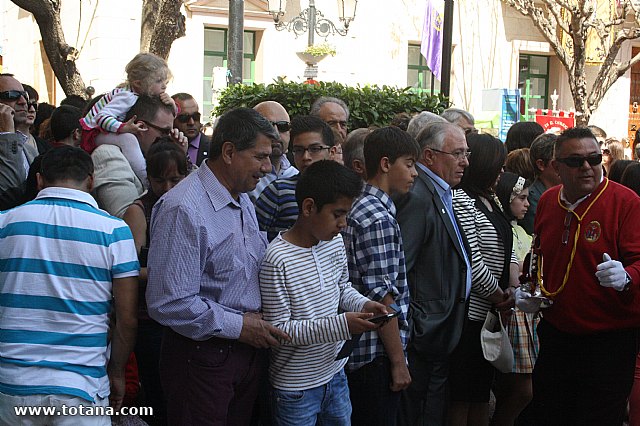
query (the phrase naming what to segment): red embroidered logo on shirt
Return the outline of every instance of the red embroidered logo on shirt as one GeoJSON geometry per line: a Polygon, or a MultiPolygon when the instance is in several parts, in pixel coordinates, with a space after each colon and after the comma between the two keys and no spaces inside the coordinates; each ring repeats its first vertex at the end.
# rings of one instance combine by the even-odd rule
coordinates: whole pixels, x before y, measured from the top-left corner
{"type": "Polygon", "coordinates": [[[585,240],[589,242],[594,243],[601,237],[602,229],[600,223],[596,221],[591,221],[588,225],[585,230],[584,235],[585,240]]]}

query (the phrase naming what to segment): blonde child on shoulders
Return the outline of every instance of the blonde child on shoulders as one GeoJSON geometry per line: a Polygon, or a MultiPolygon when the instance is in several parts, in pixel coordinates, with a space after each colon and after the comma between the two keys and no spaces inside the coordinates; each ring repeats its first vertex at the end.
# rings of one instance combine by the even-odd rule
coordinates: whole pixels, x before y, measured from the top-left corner
{"type": "Polygon", "coordinates": [[[125,117],[140,95],[159,96],[163,102],[176,108],[175,104],[169,95],[165,92],[167,82],[172,75],[165,60],[151,53],[139,53],[126,65],[127,80],[97,101],[80,121],[83,131],[81,146],[84,150],[90,153],[98,146],[105,144],[114,145],[119,147],[136,175],[144,185],[148,186],[145,161],[135,134],[146,131],[150,127],[154,124],[141,121],[136,122],[136,115],[124,123],[125,117]]]}

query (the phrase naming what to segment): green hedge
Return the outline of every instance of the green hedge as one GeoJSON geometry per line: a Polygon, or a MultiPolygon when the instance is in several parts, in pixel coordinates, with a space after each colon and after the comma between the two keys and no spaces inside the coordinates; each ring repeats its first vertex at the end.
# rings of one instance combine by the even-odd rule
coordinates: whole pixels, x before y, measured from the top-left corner
{"type": "Polygon", "coordinates": [[[350,87],[336,82],[321,82],[317,84],[287,83],[279,81],[273,84],[237,85],[230,86],[221,93],[218,106],[212,113],[218,116],[231,109],[238,107],[252,107],[265,100],[272,100],[281,103],[287,110],[291,117],[298,115],[308,114],[310,107],[315,100],[322,96],[330,96],[339,98],[345,101],[350,110],[349,129],[354,129],[371,125],[382,126],[388,125],[396,113],[405,112],[411,113],[425,110],[439,114],[450,105],[447,98],[441,95],[432,95],[416,93],[409,88],[398,88],[386,86],[378,86],[350,87]]]}

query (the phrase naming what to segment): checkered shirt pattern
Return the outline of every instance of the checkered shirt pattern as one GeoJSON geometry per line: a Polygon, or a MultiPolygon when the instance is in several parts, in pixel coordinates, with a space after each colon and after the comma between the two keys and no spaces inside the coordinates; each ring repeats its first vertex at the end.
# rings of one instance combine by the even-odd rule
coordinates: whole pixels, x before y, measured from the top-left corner
{"type": "MultiPolygon", "coordinates": [[[[406,278],[406,268],[400,228],[395,218],[396,210],[394,203],[385,192],[367,183],[362,193],[355,201],[347,218],[347,227],[343,233],[347,254],[350,279],[354,288],[370,299],[379,302],[388,294],[392,295],[401,312],[398,318],[400,336],[405,352],[410,333],[407,318],[409,303],[409,290],[406,278]]],[[[375,330],[364,334],[352,353],[346,368],[352,371],[385,354],[384,345],[375,330]]]]}

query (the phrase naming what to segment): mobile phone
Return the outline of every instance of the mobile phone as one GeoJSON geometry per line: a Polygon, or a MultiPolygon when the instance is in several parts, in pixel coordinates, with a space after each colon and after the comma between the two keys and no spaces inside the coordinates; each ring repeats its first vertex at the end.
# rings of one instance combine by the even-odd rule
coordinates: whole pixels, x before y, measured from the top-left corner
{"type": "Polygon", "coordinates": [[[379,323],[385,322],[393,318],[398,316],[400,314],[400,310],[395,310],[394,312],[385,314],[377,315],[370,318],[368,318],[368,321],[378,324],[379,323]]]}

